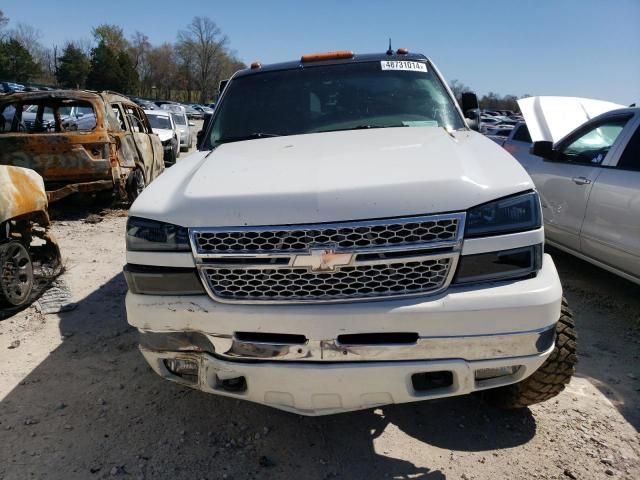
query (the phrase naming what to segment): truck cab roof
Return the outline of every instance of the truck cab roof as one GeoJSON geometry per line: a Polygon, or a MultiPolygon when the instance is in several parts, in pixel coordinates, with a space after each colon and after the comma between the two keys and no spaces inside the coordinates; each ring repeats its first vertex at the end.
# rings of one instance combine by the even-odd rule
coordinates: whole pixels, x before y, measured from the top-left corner
{"type": "Polygon", "coordinates": [[[235,77],[259,74],[265,72],[308,68],[320,66],[359,63],[390,60],[399,61],[429,61],[425,55],[418,53],[398,53],[395,50],[392,54],[384,53],[353,54],[350,58],[333,58],[325,60],[303,61],[302,57],[298,60],[262,65],[257,62],[253,64],[258,66],[242,70],[236,73],[235,77]]]}

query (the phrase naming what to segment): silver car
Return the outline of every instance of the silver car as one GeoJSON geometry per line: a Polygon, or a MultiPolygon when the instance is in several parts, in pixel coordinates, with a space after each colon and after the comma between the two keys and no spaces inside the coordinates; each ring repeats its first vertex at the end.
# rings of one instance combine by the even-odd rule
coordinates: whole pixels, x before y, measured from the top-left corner
{"type": "MultiPolygon", "coordinates": [[[[621,108],[594,117],[557,141],[538,141],[532,144],[531,153],[519,149],[512,152],[532,177],[541,197],[547,243],[634,282],[640,284],[640,108],[621,108]]],[[[545,128],[553,124],[548,118],[537,122],[545,128]]],[[[525,113],[531,134],[535,139],[531,124],[525,113]]]]}
{"type": "Polygon", "coordinates": [[[186,152],[193,146],[194,140],[194,136],[191,127],[195,126],[194,122],[189,121],[186,114],[177,112],[171,112],[172,116],[177,129],[180,133],[180,149],[182,152],[186,152]]]}

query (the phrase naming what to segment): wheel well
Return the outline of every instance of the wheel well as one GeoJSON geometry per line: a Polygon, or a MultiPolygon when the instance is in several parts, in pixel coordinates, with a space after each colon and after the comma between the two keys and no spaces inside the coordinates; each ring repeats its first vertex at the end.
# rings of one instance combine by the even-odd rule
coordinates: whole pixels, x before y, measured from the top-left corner
{"type": "Polygon", "coordinates": [[[42,227],[45,227],[49,225],[50,221],[47,213],[43,211],[36,211],[6,220],[0,223],[0,242],[18,238],[26,242],[30,242],[33,226],[36,224],[42,227]]]}

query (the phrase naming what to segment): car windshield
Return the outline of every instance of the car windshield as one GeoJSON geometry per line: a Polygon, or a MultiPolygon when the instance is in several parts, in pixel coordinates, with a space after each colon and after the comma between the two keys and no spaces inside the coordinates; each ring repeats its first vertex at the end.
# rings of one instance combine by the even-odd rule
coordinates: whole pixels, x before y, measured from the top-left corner
{"type": "Polygon", "coordinates": [[[184,115],[180,114],[172,114],[174,122],[175,123],[178,125],[186,125],[186,121],[184,115]]]}
{"type": "Polygon", "coordinates": [[[367,128],[404,127],[443,127],[449,130],[457,130],[465,127],[453,101],[430,64],[423,62],[406,62],[414,65],[419,63],[423,67],[404,71],[400,62],[375,61],[369,62],[316,66],[252,74],[232,79],[216,111],[210,135],[210,146],[233,140],[367,128]]]}
{"type": "Polygon", "coordinates": [[[151,125],[152,129],[172,129],[170,120],[168,116],[164,116],[148,114],[147,116],[151,125]]]}

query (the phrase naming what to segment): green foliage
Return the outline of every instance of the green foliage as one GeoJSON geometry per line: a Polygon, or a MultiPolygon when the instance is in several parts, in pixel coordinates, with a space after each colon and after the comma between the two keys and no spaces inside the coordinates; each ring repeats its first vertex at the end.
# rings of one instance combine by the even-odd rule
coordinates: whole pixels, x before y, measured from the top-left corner
{"type": "Polygon", "coordinates": [[[69,43],[63,51],[62,55],[58,59],[59,62],[56,76],[60,86],[67,88],[84,88],[90,68],[90,61],[86,54],[72,43],[69,43]]]}
{"type": "Polygon", "coordinates": [[[124,36],[124,33],[122,28],[116,25],[110,24],[102,24],[92,29],[92,33],[95,39],[98,44],[103,43],[117,54],[125,50],[129,47],[129,43],[124,36]]]}
{"type": "Polygon", "coordinates": [[[11,38],[5,41],[0,41],[0,78],[18,82],[27,82],[35,76],[39,74],[40,68],[26,48],[21,43],[11,38]]]}
{"type": "Polygon", "coordinates": [[[104,42],[100,42],[91,52],[90,68],[87,79],[87,87],[94,90],[113,90],[118,91],[121,84],[120,75],[120,68],[118,63],[117,54],[107,47],[104,42]]]}

